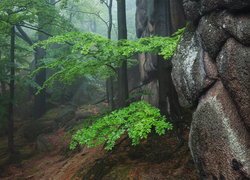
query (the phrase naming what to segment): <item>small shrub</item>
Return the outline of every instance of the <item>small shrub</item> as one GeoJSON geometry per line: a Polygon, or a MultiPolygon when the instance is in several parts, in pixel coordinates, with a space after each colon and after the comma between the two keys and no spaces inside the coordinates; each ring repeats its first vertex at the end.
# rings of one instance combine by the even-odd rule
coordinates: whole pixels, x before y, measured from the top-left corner
{"type": "Polygon", "coordinates": [[[168,122],[167,122],[164,116],[161,116],[159,109],[158,109],[143,101],[133,103],[129,106],[119,110],[116,110],[105,116],[99,119],[89,127],[79,130],[73,135],[72,140],[70,145],[70,149],[75,149],[79,145],[85,145],[88,147],[95,147],[99,145],[104,144],[106,150],[110,150],[114,147],[116,142],[123,134],[127,133],[129,138],[132,140],[132,145],[138,145],[142,139],[146,139],[148,135],[154,127],[156,133],[160,135],[164,135],[166,130],[172,130],[172,125],[168,122]]]}

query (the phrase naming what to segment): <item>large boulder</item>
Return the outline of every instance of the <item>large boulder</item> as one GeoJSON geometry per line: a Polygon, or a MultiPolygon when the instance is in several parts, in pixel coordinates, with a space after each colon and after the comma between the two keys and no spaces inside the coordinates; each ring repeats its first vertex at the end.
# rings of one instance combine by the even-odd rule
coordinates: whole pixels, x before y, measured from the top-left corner
{"type": "Polygon", "coordinates": [[[233,12],[237,11],[246,10],[250,7],[250,1],[248,0],[183,0],[184,8],[187,18],[191,21],[195,21],[201,17],[205,15],[211,13],[209,12],[217,11],[222,9],[226,9],[233,12]]]}
{"type": "Polygon", "coordinates": [[[232,98],[235,102],[238,110],[239,110],[241,116],[250,131],[250,47],[247,47],[239,43],[231,37],[227,42],[222,49],[217,59],[218,70],[222,79],[223,83],[230,93],[232,98]]]}
{"type": "Polygon", "coordinates": [[[184,107],[191,107],[195,105],[203,92],[205,90],[214,82],[217,77],[217,73],[215,64],[208,54],[203,49],[199,38],[196,33],[187,31],[184,36],[179,45],[176,53],[172,60],[173,67],[172,74],[172,78],[176,88],[179,98],[180,104],[184,107]]]}
{"type": "Polygon", "coordinates": [[[198,1],[184,0],[183,1],[183,5],[186,16],[187,19],[191,21],[192,21],[196,20],[200,18],[200,14],[199,10],[200,4],[198,1]]]}
{"type": "Polygon", "coordinates": [[[239,115],[235,106],[228,93],[220,81],[215,84],[201,100],[196,111],[193,115],[193,119],[191,127],[190,138],[190,147],[195,164],[196,164],[202,179],[239,179],[250,178],[250,137],[239,115]]]}
{"type": "Polygon", "coordinates": [[[190,134],[190,148],[192,152],[193,158],[202,179],[250,179],[250,57],[250,0],[183,0],[185,12],[191,23],[192,29],[187,28],[187,31],[181,41],[173,60],[173,65],[172,78],[178,93],[180,105],[194,111],[190,134]]]}
{"type": "Polygon", "coordinates": [[[247,14],[243,13],[234,14],[227,12],[229,11],[225,11],[221,13],[220,17],[217,18],[216,21],[213,21],[219,26],[229,33],[232,36],[243,44],[248,45],[250,45],[250,13],[248,12],[247,14]]]}
{"type": "Polygon", "coordinates": [[[220,50],[220,49],[228,38],[229,36],[227,32],[221,27],[216,24],[217,19],[219,18],[219,14],[217,13],[212,13],[212,14],[205,16],[202,17],[199,23],[197,31],[202,41],[203,48],[207,51],[212,58],[216,58],[220,50]]]}

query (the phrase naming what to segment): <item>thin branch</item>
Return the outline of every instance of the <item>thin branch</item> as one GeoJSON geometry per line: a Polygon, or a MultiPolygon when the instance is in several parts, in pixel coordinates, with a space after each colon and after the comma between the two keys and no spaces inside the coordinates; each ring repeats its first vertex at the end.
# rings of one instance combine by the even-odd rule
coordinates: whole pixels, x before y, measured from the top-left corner
{"type": "Polygon", "coordinates": [[[44,34],[50,37],[52,37],[54,36],[44,31],[39,29],[38,27],[26,25],[24,24],[23,24],[19,25],[19,26],[34,30],[44,34]]]}
{"type": "Polygon", "coordinates": [[[62,1],[60,0],[57,1],[53,3],[49,3],[52,5],[55,5],[60,2],[62,1]]]}
{"type": "Polygon", "coordinates": [[[17,35],[30,45],[32,46],[34,44],[32,40],[31,39],[23,29],[18,25],[16,27],[19,32],[21,36],[21,38],[19,35],[17,35]]]}
{"type": "Polygon", "coordinates": [[[90,12],[77,10],[73,10],[66,8],[68,9],[64,9],[71,12],[76,12],[80,13],[93,15],[97,17],[108,27],[108,22],[100,16],[100,12],[94,13],[96,12],[90,12]]]}
{"type": "Polygon", "coordinates": [[[117,72],[115,68],[111,65],[109,64],[104,64],[111,69],[117,74],[117,72]]]}
{"type": "MultiPolygon", "coordinates": [[[[37,27],[31,25],[31,26],[23,24],[19,25],[19,26],[27,28],[33,30],[37,31],[46,35],[50,37],[54,37],[54,36],[42,30],[41,30],[37,27]]],[[[65,43],[71,46],[74,45],[72,43],[65,41],[65,43]]]]}

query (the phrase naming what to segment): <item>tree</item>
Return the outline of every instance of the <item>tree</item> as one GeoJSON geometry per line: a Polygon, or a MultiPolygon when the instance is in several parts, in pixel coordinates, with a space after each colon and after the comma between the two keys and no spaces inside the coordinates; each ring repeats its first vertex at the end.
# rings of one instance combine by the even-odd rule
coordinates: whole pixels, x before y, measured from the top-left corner
{"type": "MultiPolygon", "coordinates": [[[[127,101],[129,97],[128,86],[127,67],[127,60],[125,59],[123,59],[121,66],[118,70],[118,107],[124,107],[127,105],[127,101]]],[[[125,0],[117,0],[117,6],[118,32],[118,40],[120,40],[127,39],[127,35],[126,16],[126,5],[125,0]]]]}
{"type": "Polygon", "coordinates": [[[43,85],[42,88],[52,85],[57,81],[67,84],[73,82],[77,77],[81,77],[87,75],[91,75],[95,77],[100,77],[105,78],[110,76],[117,69],[121,66],[125,59],[131,58],[135,54],[147,52],[162,55],[164,59],[169,59],[173,54],[184,31],[184,29],[180,29],[170,37],[148,37],[133,41],[124,39],[117,41],[108,39],[102,36],[96,34],[90,33],[72,32],[50,38],[47,40],[39,43],[35,46],[41,46],[44,48],[50,48],[52,44],[65,45],[69,45],[69,50],[66,55],[58,56],[57,59],[48,60],[44,65],[40,67],[31,74],[35,74],[44,68],[53,69],[55,73],[50,77],[46,81],[43,85]],[[113,66],[110,66],[111,62],[113,66]]]}
{"type": "MultiPolygon", "coordinates": [[[[114,99],[114,78],[115,77],[111,76],[106,80],[106,88],[107,100],[112,110],[115,108],[114,99]]],[[[101,0],[101,3],[104,3],[105,5],[108,9],[108,18],[107,29],[107,35],[108,39],[111,39],[112,34],[113,20],[112,10],[113,4],[113,0],[101,0]]],[[[112,66],[111,63],[110,66],[112,66]]]]}
{"type": "MultiPolygon", "coordinates": [[[[19,38],[23,40],[31,46],[33,43],[33,41],[22,28],[23,27],[31,29],[47,35],[50,35],[42,29],[34,25],[37,21],[37,11],[44,15],[44,19],[48,20],[51,14],[47,1],[39,1],[35,0],[25,1],[16,0],[10,1],[6,0],[2,0],[0,4],[0,30],[1,38],[8,39],[10,38],[10,43],[7,43],[3,46],[7,46],[10,53],[9,56],[9,63],[2,60],[2,57],[0,57],[1,62],[1,66],[4,66],[3,72],[5,76],[0,78],[1,88],[2,92],[1,96],[4,96],[8,93],[5,91],[9,91],[8,104],[8,113],[7,117],[8,121],[8,148],[10,153],[12,154],[15,152],[14,143],[14,113],[15,91],[15,83],[17,75],[16,72],[17,68],[17,64],[15,62],[16,53],[15,50],[20,49],[25,50],[20,47],[16,47],[16,45],[21,45],[15,42],[19,38]],[[7,80],[9,81],[9,88],[6,88],[7,80]],[[9,67],[9,69],[5,70],[5,67],[9,67]]],[[[0,115],[2,114],[1,111],[2,111],[0,106],[0,115]]],[[[1,46],[3,41],[1,39],[1,46]]]]}
{"type": "MultiPolygon", "coordinates": [[[[37,94],[35,94],[34,103],[34,119],[38,119],[44,115],[46,111],[46,88],[44,88],[37,94]]],[[[48,20],[46,16],[44,16],[43,11],[38,11],[37,18],[38,16],[38,29],[45,30],[47,31],[45,32],[49,32],[50,24],[52,20],[53,22],[53,16],[48,20]]],[[[43,62],[41,61],[44,59],[46,55],[46,53],[45,49],[38,47],[35,50],[35,64],[36,68],[37,68],[42,65],[43,62]]],[[[43,84],[46,80],[46,69],[42,69],[35,77],[35,82],[36,82],[38,86],[42,86],[43,84]]],[[[43,33],[39,32],[38,33],[38,41],[42,41],[47,39],[48,37],[49,36],[43,33]]],[[[51,5],[52,7],[55,2],[54,0],[50,0],[49,2],[51,5]]]]}
{"type": "Polygon", "coordinates": [[[14,128],[13,109],[14,105],[15,87],[15,28],[14,24],[11,28],[10,37],[11,35],[10,46],[10,65],[11,63],[10,72],[10,81],[9,85],[10,89],[9,106],[8,115],[8,149],[11,154],[15,153],[14,152],[14,128]]]}

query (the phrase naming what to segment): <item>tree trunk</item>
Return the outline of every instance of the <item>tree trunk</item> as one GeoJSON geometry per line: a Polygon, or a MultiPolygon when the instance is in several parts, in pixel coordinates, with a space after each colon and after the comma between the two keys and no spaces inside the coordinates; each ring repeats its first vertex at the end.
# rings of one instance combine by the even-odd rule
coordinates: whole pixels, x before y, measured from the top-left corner
{"type": "MultiPolygon", "coordinates": [[[[172,65],[171,60],[164,60],[160,55],[158,58],[158,69],[159,91],[159,106],[162,114],[166,115],[173,124],[177,131],[179,131],[177,135],[181,138],[181,128],[180,124],[182,119],[181,108],[179,103],[177,94],[171,77],[172,65]]],[[[156,2],[156,7],[157,11],[156,16],[157,21],[156,22],[156,34],[162,36],[169,36],[177,30],[185,26],[185,19],[181,0],[177,0],[173,1],[169,0],[161,0],[156,2]]]]}
{"type": "MultiPolygon", "coordinates": [[[[1,83],[1,96],[7,95],[6,94],[6,84],[3,79],[0,83],[1,83]]],[[[2,57],[2,52],[0,50],[0,62],[2,57]]],[[[4,68],[2,71],[5,72],[4,68]]]]}
{"type": "MultiPolygon", "coordinates": [[[[34,104],[34,118],[37,119],[38,119],[44,115],[46,111],[46,89],[43,89],[39,94],[35,95],[34,104]]],[[[46,50],[40,47],[37,47],[35,50],[35,64],[36,68],[37,68],[43,64],[42,60],[46,55],[46,50]]],[[[46,69],[42,69],[35,77],[35,82],[41,87],[46,80],[46,69]]],[[[43,17],[40,13],[39,15],[38,18],[38,25],[39,29],[42,29],[43,23],[43,17]]],[[[39,32],[38,33],[38,41],[42,41],[47,39],[48,37],[45,35],[39,32]]]]}
{"type": "MultiPolygon", "coordinates": [[[[157,2],[156,2],[155,6],[157,10],[156,15],[156,34],[162,36],[170,36],[171,26],[170,16],[169,7],[169,0],[161,0],[157,2]]],[[[159,92],[159,107],[161,111],[162,114],[167,115],[167,92],[166,94],[167,86],[168,82],[166,77],[168,73],[165,69],[169,67],[169,62],[163,59],[162,56],[158,56],[157,62],[158,66],[158,72],[159,92]]]]}
{"type": "MultiPolygon", "coordinates": [[[[114,78],[112,76],[108,78],[106,82],[107,99],[110,106],[113,111],[115,107],[114,102],[114,92],[113,88],[114,80],[113,80],[114,78]]],[[[110,39],[111,39],[113,23],[112,8],[113,4],[113,0],[109,0],[109,2],[107,6],[108,8],[109,19],[107,35],[109,40],[110,39]]]]}
{"type": "Polygon", "coordinates": [[[113,23],[112,8],[113,4],[113,0],[109,0],[108,11],[109,17],[108,30],[107,35],[108,33],[108,39],[111,39],[112,29],[113,23]]]}
{"type": "Polygon", "coordinates": [[[10,90],[9,104],[8,115],[8,149],[11,154],[15,153],[14,152],[14,120],[13,116],[14,112],[13,110],[14,105],[15,81],[15,27],[14,25],[11,29],[11,33],[10,50],[10,65],[11,63],[10,75],[11,77],[9,86],[10,90]]]}
{"type": "MultiPolygon", "coordinates": [[[[127,105],[127,101],[129,96],[128,92],[128,88],[127,69],[127,60],[124,59],[121,66],[118,70],[118,106],[119,108],[123,107],[127,105]]],[[[125,39],[127,39],[127,35],[126,16],[126,5],[125,0],[117,0],[117,4],[118,26],[118,40],[125,39]]]]}
{"type": "MultiPolygon", "coordinates": [[[[37,119],[38,119],[44,115],[46,111],[46,89],[44,88],[39,94],[35,95],[34,104],[34,118],[37,119]]],[[[45,58],[46,54],[46,53],[45,49],[38,47],[35,50],[35,62],[36,68],[37,68],[43,64],[42,59],[45,58]]],[[[42,16],[44,15],[40,13],[38,15],[38,28],[41,29],[46,29],[48,33],[50,31],[48,25],[45,25],[49,23],[46,21],[46,17],[42,16]]],[[[46,69],[42,69],[36,76],[35,79],[36,83],[40,86],[42,86],[46,80],[46,69]]],[[[42,41],[48,39],[48,36],[40,32],[38,32],[38,41],[42,41]]],[[[55,0],[51,0],[48,2],[52,5],[54,5],[55,4],[55,0]]]]}
{"type": "MultiPolygon", "coordinates": [[[[46,89],[43,89],[39,94],[35,95],[34,104],[34,117],[35,119],[39,119],[46,111],[46,89]]],[[[35,49],[35,61],[36,67],[37,69],[40,65],[41,67],[41,59],[43,59],[44,58],[46,54],[45,50],[39,47],[35,49]]],[[[44,85],[43,84],[46,80],[46,69],[43,69],[37,74],[35,78],[35,82],[40,86],[44,85]]],[[[42,36],[44,35],[39,34],[38,36],[39,41],[44,40],[46,39],[42,36]]]]}

